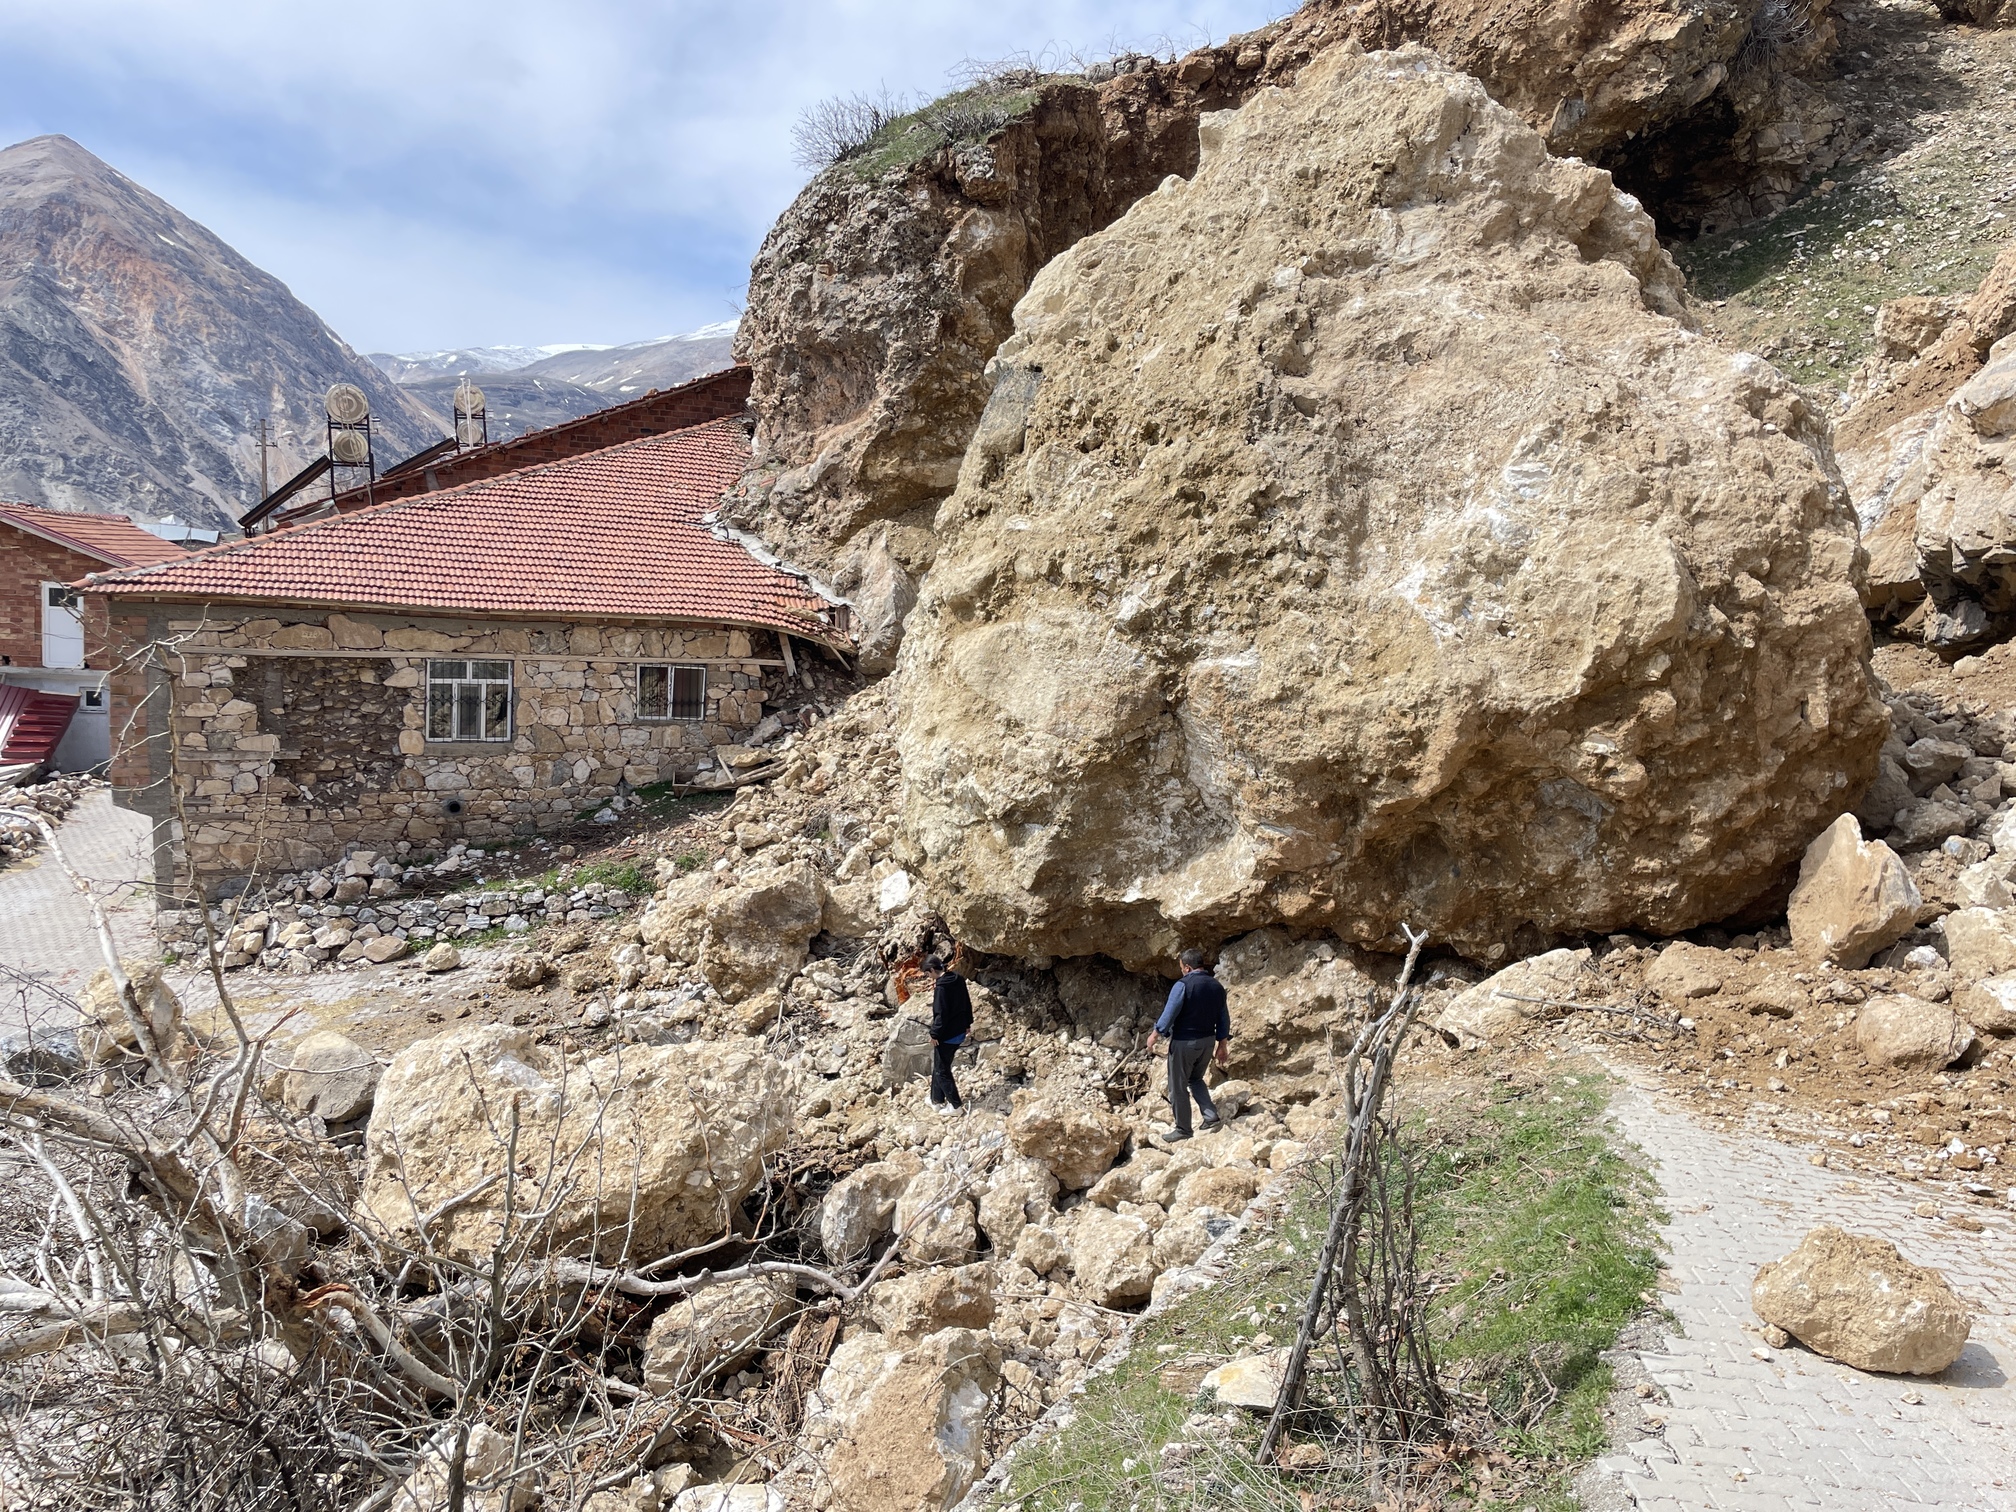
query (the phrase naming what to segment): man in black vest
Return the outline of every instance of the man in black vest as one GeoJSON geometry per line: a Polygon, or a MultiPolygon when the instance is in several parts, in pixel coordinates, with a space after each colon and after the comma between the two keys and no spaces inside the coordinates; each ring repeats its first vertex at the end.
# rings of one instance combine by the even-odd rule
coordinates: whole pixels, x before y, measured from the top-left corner
{"type": "Polygon", "coordinates": [[[1201,1128],[1207,1133],[1222,1126],[1204,1081],[1205,1070],[1214,1053],[1221,1070],[1227,1062],[1230,1027],[1226,992],[1207,968],[1203,951],[1194,948],[1184,951],[1179,959],[1184,973],[1172,989],[1164,1009],[1149,1036],[1148,1050],[1154,1054],[1160,1038],[1168,1040],[1168,1096],[1176,1126],[1165,1136],[1172,1141],[1192,1138],[1192,1097],[1203,1113],[1201,1128]]]}
{"type": "Polygon", "coordinates": [[[927,978],[933,982],[932,1017],[928,1032],[933,1044],[933,1068],[928,1100],[947,1117],[963,1112],[963,1103],[953,1075],[953,1058],[971,1030],[973,1015],[967,984],[959,974],[948,969],[938,956],[927,957],[922,968],[927,978]]]}

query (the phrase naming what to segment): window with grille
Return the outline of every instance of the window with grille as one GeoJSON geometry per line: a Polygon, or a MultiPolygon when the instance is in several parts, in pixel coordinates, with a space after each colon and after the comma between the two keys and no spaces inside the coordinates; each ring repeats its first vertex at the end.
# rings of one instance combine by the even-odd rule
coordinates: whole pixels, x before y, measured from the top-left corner
{"type": "Polygon", "coordinates": [[[643,665],[638,668],[638,718],[646,720],[698,720],[705,717],[706,693],[705,667],[687,666],[643,665]]]}
{"type": "Polygon", "coordinates": [[[427,739],[443,741],[505,741],[510,738],[511,668],[510,661],[430,661],[428,674],[427,739]]]}

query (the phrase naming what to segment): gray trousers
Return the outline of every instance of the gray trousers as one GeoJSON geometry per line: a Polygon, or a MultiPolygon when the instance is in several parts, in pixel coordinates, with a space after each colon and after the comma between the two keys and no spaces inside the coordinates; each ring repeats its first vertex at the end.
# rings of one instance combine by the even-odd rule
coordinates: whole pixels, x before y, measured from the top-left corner
{"type": "Polygon", "coordinates": [[[1206,1121],[1218,1117],[1203,1078],[1217,1043],[1212,1037],[1170,1041],[1167,1059],[1168,1093],[1175,1129],[1183,1133],[1193,1132],[1191,1100],[1193,1096],[1206,1121]]]}

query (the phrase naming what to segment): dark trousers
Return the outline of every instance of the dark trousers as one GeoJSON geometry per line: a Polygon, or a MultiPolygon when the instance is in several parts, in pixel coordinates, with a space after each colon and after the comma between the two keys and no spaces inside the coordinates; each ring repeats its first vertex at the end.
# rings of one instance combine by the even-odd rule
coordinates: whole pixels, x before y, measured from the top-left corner
{"type": "Polygon", "coordinates": [[[953,1075],[953,1062],[959,1046],[936,1041],[933,1047],[933,1068],[928,1100],[933,1104],[947,1103],[954,1107],[964,1106],[953,1075]]]}
{"type": "Polygon", "coordinates": [[[1206,1121],[1215,1121],[1218,1115],[1203,1079],[1217,1041],[1211,1038],[1170,1041],[1167,1060],[1168,1094],[1176,1130],[1183,1133],[1192,1133],[1191,1099],[1194,1098],[1206,1121]]]}

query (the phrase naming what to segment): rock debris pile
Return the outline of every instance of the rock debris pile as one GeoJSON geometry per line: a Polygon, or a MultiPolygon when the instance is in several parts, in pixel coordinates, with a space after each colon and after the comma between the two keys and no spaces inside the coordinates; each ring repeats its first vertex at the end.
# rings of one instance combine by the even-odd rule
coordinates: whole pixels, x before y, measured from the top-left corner
{"type": "Polygon", "coordinates": [[[34,814],[56,825],[88,794],[108,787],[103,779],[87,773],[55,774],[45,781],[31,786],[0,788],[0,867],[38,852],[43,842],[34,814]]]}

